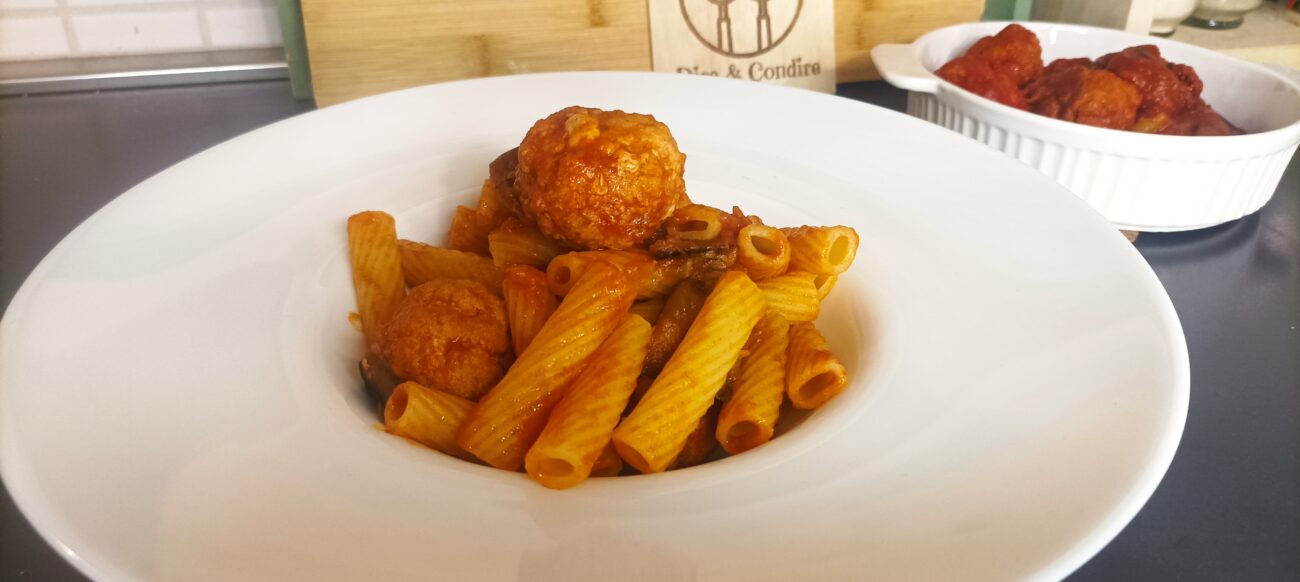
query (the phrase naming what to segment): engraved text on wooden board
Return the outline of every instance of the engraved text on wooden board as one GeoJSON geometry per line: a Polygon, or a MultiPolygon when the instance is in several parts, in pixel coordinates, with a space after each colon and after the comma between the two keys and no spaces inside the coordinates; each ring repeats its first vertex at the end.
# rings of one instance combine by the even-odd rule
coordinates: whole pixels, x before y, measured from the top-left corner
{"type": "Polygon", "coordinates": [[[830,0],[649,0],[653,67],[654,71],[714,76],[795,86],[833,93],[836,79],[835,53],[834,2],[830,0]]]}

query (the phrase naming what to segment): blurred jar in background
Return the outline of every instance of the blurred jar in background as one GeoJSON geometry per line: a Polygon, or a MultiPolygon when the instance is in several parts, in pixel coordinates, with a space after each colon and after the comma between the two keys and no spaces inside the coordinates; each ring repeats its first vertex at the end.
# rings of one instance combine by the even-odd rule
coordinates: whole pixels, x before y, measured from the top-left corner
{"type": "Polygon", "coordinates": [[[1190,16],[1197,6],[1197,0],[1155,0],[1153,10],[1153,19],[1150,30],[1150,34],[1165,36],[1172,34],[1178,24],[1190,16]]]}
{"type": "Polygon", "coordinates": [[[1240,26],[1246,14],[1256,9],[1262,4],[1262,0],[1198,0],[1196,7],[1191,17],[1187,20],[1187,24],[1200,27],[1214,29],[1230,29],[1240,26]]]}

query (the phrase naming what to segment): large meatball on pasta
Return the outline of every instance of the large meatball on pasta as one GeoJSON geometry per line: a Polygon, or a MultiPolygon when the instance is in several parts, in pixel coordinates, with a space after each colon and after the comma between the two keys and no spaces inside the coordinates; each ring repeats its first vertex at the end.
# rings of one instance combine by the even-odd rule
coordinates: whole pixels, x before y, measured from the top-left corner
{"type": "Polygon", "coordinates": [[[686,195],[683,176],[685,158],[666,126],[648,115],[575,107],[565,108],[534,124],[519,146],[516,183],[519,211],[536,222],[543,234],[577,249],[629,249],[643,246],[686,195]]]}
{"type": "Polygon", "coordinates": [[[398,377],[471,399],[478,398],[501,378],[507,366],[510,346],[504,302],[481,283],[462,280],[433,280],[413,288],[385,327],[381,342],[383,353],[398,377]]]}

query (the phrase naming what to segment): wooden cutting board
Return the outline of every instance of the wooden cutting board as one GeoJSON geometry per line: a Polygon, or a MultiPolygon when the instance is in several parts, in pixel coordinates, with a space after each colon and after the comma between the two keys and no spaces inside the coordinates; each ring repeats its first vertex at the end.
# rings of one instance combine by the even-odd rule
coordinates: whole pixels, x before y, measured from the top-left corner
{"type": "MultiPolygon", "coordinates": [[[[651,70],[647,5],[643,0],[301,0],[316,104],[325,106],[373,94],[424,84],[467,78],[535,72],[586,70],[651,70]]],[[[869,58],[870,47],[882,43],[909,42],[927,31],[952,24],[979,20],[985,0],[834,0],[838,81],[845,82],[880,78],[869,58]]]]}

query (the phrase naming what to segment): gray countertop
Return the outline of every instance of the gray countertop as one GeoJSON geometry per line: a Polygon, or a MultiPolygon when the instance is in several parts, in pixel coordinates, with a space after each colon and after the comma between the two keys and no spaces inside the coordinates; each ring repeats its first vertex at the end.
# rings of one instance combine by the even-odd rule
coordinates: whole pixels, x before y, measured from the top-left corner
{"type": "MultiPolygon", "coordinates": [[[[1120,536],[1070,578],[1079,580],[1300,580],[1300,330],[1300,160],[1293,158],[1273,200],[1261,211],[1227,225],[1188,233],[1143,234],[1136,244],[1168,291],[1183,323],[1190,354],[1192,385],[1187,427],[1173,464],[1152,498],[1120,536]]],[[[311,108],[310,104],[293,100],[286,81],[0,99],[0,309],[4,309],[35,264],[71,229],[117,195],[151,175],[216,143],[311,108]]],[[[0,580],[81,580],[81,576],[37,536],[0,485],[0,580]]],[[[880,82],[840,86],[841,95],[898,110],[904,109],[904,94],[880,82]]]]}

